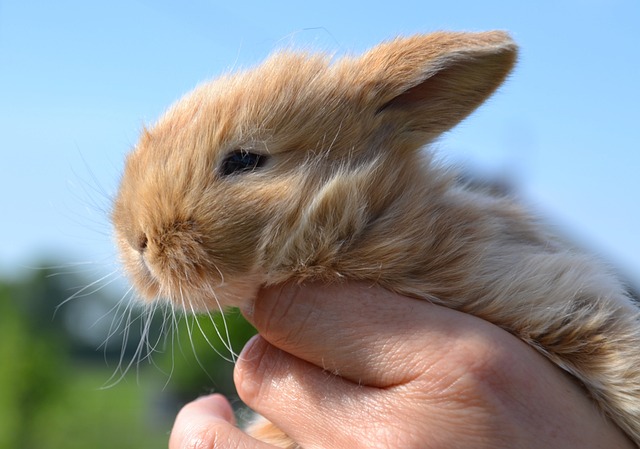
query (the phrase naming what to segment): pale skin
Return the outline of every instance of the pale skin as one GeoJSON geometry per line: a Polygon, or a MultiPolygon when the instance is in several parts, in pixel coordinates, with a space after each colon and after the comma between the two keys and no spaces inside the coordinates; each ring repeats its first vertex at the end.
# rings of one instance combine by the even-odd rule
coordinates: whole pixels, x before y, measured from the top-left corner
{"type": "MultiPolygon", "coordinates": [[[[478,318],[362,284],[352,283],[336,285],[281,286],[263,290],[253,305],[243,312],[261,333],[245,346],[235,368],[235,382],[241,399],[250,407],[267,418],[305,448],[421,448],[434,449],[475,448],[582,448],[622,449],[635,447],[615,425],[603,417],[579,385],[530,347],[508,333],[478,318]]],[[[236,426],[231,406],[224,397],[216,394],[200,398],[186,405],[177,416],[169,443],[169,449],[216,448],[273,449],[271,445],[255,440],[236,426]]]]}

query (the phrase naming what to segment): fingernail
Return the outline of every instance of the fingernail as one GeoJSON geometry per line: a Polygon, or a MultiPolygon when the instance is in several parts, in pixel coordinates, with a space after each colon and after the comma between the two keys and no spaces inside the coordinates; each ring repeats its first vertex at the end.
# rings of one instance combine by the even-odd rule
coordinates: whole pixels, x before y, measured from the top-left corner
{"type": "Polygon", "coordinates": [[[235,418],[233,412],[228,400],[220,394],[215,393],[210,395],[204,396],[197,399],[196,401],[206,404],[209,411],[216,416],[221,418],[230,423],[235,423],[235,418]]]}
{"type": "Polygon", "coordinates": [[[260,334],[256,334],[249,339],[243,348],[239,357],[239,358],[243,358],[247,360],[251,360],[255,356],[254,352],[260,338],[260,334]]]}
{"type": "Polygon", "coordinates": [[[251,401],[258,393],[260,389],[260,382],[256,374],[259,368],[262,356],[264,356],[264,347],[260,343],[260,339],[259,335],[255,335],[246,343],[238,358],[234,372],[234,380],[238,392],[243,400],[250,406],[251,401]]]}

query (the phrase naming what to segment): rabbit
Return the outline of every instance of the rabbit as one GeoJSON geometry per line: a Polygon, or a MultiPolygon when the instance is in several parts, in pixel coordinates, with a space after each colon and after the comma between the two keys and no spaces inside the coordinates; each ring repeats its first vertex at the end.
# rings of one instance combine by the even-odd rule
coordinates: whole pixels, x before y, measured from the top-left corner
{"type": "MultiPolygon", "coordinates": [[[[518,336],[580,382],[605,413],[640,446],[640,310],[620,280],[592,256],[582,254],[548,232],[547,227],[509,196],[490,194],[463,184],[455,170],[436,160],[428,145],[468,116],[501,85],[516,63],[518,48],[506,32],[494,31],[479,33],[439,32],[389,40],[361,55],[335,58],[322,54],[288,51],[277,52],[257,67],[202,84],[170,108],[153,127],[144,130],[138,143],[128,156],[112,212],[115,237],[126,274],[145,301],[168,301],[176,308],[191,311],[221,309],[245,305],[262,286],[286,282],[358,280],[374,283],[390,290],[480,317],[518,336]]],[[[267,423],[257,424],[256,436],[289,447],[297,447],[267,423]]]]}

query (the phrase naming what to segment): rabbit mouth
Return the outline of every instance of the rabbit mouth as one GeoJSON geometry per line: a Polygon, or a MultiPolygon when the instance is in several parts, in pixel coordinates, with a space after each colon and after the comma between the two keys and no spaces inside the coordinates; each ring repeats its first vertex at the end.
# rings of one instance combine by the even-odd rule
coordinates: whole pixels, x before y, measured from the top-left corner
{"type": "Polygon", "coordinates": [[[257,269],[239,270],[232,275],[233,271],[218,264],[216,254],[204,244],[205,237],[193,221],[176,221],[159,229],[148,228],[136,235],[129,235],[117,231],[116,238],[121,250],[121,256],[125,270],[143,302],[151,304],[161,302],[168,303],[173,309],[191,313],[220,310],[245,305],[255,297],[265,278],[257,269]]]}
{"type": "Polygon", "coordinates": [[[168,302],[174,309],[193,314],[202,312],[223,310],[233,307],[242,307],[252,301],[260,288],[264,283],[264,276],[257,273],[248,274],[232,279],[223,276],[221,271],[216,268],[209,267],[205,264],[197,264],[192,261],[185,264],[174,259],[169,261],[138,253],[134,250],[132,255],[135,260],[129,263],[129,272],[134,273],[132,280],[137,290],[145,302],[168,302]],[[130,269],[133,262],[135,269],[130,269]]]}
{"type": "Polygon", "coordinates": [[[254,300],[262,284],[260,276],[248,276],[240,280],[227,281],[227,280],[220,281],[206,277],[196,278],[191,282],[183,281],[165,283],[155,280],[159,293],[158,297],[169,302],[173,308],[183,312],[193,314],[211,311],[222,311],[234,307],[243,307],[254,300]]]}

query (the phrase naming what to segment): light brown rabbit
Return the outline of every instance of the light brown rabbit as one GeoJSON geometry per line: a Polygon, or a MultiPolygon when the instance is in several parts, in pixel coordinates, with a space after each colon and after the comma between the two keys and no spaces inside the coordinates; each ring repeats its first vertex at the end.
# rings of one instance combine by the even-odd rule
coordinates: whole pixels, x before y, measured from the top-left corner
{"type": "Polygon", "coordinates": [[[577,253],[547,234],[542,226],[509,198],[493,196],[459,185],[456,174],[438,165],[423,147],[465,118],[501,84],[514,65],[518,48],[505,33],[439,33],[415,36],[381,44],[360,57],[348,57],[333,61],[328,56],[280,52],[253,70],[226,76],[201,86],[174,105],[155,126],[145,131],[128,159],[113,213],[115,232],[127,273],[143,297],[150,301],[166,299],[183,310],[235,307],[254,296],[261,285],[308,279],[331,281],[346,278],[373,282],[394,291],[478,316],[513,333],[581,381],[602,410],[640,445],[640,313],[620,281],[589,257],[577,253]]]}

